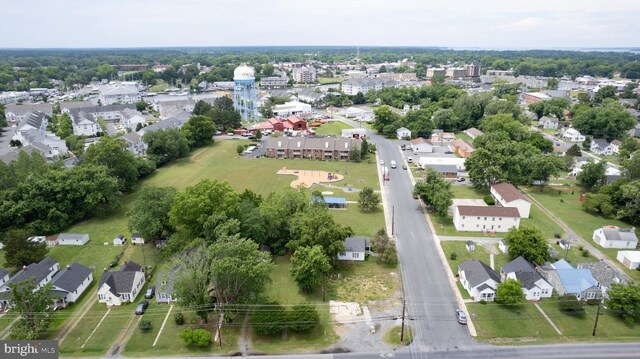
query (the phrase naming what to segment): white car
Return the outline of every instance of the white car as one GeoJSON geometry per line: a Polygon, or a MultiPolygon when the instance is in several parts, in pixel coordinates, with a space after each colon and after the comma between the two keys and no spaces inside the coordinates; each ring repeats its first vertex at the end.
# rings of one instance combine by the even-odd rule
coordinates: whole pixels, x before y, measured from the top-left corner
{"type": "Polygon", "coordinates": [[[384,165],[385,164],[384,160],[381,159],[379,163],[381,164],[379,165],[384,165]]]}
{"type": "Polygon", "coordinates": [[[413,158],[412,157],[408,157],[407,160],[408,163],[412,163],[413,162],[413,158]]]}

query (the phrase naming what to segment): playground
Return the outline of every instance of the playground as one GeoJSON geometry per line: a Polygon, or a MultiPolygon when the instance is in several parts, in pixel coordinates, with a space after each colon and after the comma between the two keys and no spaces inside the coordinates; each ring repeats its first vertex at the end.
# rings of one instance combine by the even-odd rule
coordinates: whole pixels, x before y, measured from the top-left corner
{"type": "Polygon", "coordinates": [[[276,172],[279,175],[293,175],[298,178],[290,183],[291,187],[297,188],[301,185],[306,188],[308,188],[315,184],[322,183],[330,183],[342,181],[344,178],[344,176],[335,172],[320,171],[312,170],[292,170],[283,168],[276,172]]]}

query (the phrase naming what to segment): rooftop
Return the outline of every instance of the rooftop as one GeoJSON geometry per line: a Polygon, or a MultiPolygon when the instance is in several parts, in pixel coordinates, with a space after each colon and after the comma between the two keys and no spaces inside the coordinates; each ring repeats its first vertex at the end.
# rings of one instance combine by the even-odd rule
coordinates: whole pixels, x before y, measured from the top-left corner
{"type": "Polygon", "coordinates": [[[521,192],[517,189],[511,184],[506,182],[504,183],[492,184],[491,187],[493,189],[507,202],[511,202],[520,199],[529,202],[529,200],[524,197],[521,192]]]}
{"type": "Polygon", "coordinates": [[[514,207],[480,206],[457,206],[460,215],[477,216],[486,216],[509,217],[520,217],[518,209],[514,207]]]}

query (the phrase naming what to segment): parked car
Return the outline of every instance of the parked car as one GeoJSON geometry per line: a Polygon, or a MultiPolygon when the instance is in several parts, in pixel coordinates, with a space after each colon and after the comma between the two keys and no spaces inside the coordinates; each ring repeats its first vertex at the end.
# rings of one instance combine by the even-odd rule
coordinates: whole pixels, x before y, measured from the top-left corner
{"type": "Polygon", "coordinates": [[[556,233],[555,232],[554,237],[559,239],[560,237],[561,239],[561,234],[560,233],[556,233]]]}
{"type": "Polygon", "coordinates": [[[453,152],[451,151],[445,151],[445,154],[453,154],[453,152]]]}
{"type": "Polygon", "coordinates": [[[384,160],[381,159],[379,163],[381,164],[379,165],[384,165],[385,164],[384,160]]]}
{"type": "Polygon", "coordinates": [[[467,324],[467,319],[466,315],[463,310],[458,309],[457,308],[455,312],[458,323],[463,324],[467,324]]]}
{"type": "Polygon", "coordinates": [[[458,177],[457,182],[464,182],[465,180],[465,178],[463,177],[458,177]]]}
{"type": "Polygon", "coordinates": [[[155,294],[155,291],[156,287],[154,286],[152,286],[147,289],[147,290],[144,297],[147,299],[149,299],[153,298],[155,294]]]}
{"type": "Polygon", "coordinates": [[[412,163],[413,162],[413,158],[412,157],[408,157],[407,160],[408,163],[412,163]]]}
{"type": "Polygon", "coordinates": [[[402,166],[403,170],[407,170],[407,166],[405,165],[402,166]]]}
{"type": "Polygon", "coordinates": [[[143,301],[139,303],[135,311],[135,314],[138,315],[143,315],[146,310],[149,304],[149,302],[147,301],[143,301]]]}

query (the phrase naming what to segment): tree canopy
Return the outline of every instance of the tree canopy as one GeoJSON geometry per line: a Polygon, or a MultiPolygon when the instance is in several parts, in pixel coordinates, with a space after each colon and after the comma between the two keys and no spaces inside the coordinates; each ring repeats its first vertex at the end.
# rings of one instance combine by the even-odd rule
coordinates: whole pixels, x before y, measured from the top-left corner
{"type": "Polygon", "coordinates": [[[528,261],[536,264],[541,265],[550,259],[549,250],[548,245],[542,233],[538,228],[532,226],[522,225],[518,228],[511,228],[505,236],[505,239],[509,247],[509,254],[512,260],[520,256],[521,256],[528,261]]]}

